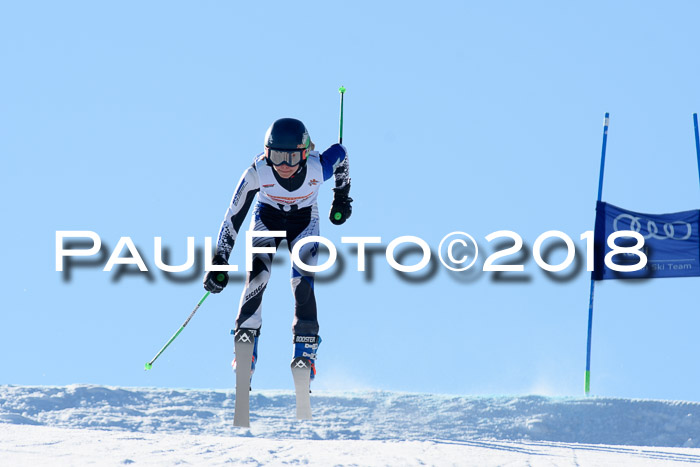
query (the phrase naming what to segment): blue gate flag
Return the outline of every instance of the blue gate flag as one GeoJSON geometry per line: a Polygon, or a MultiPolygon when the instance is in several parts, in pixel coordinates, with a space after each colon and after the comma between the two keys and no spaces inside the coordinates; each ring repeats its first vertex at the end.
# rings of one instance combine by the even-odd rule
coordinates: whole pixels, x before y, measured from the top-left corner
{"type": "MultiPolygon", "coordinates": [[[[700,276],[700,209],[667,214],[648,214],[629,211],[602,201],[597,201],[594,239],[594,271],[592,275],[593,280],[616,279],[628,279],[700,276]],[[607,243],[607,239],[612,233],[622,230],[631,230],[640,233],[645,240],[642,250],[648,257],[647,265],[641,270],[629,272],[617,272],[604,265],[604,257],[611,249],[607,243]]],[[[628,253],[614,255],[612,262],[617,265],[630,265],[639,263],[639,256],[628,253]]],[[[637,241],[632,237],[623,237],[616,240],[617,245],[627,247],[635,245],[637,241]]]]}

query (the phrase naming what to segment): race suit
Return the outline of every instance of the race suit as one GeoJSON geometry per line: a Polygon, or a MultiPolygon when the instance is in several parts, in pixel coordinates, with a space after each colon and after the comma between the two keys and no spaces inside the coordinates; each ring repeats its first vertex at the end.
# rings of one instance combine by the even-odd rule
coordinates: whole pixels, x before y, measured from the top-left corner
{"type": "MultiPolygon", "coordinates": [[[[336,189],[349,189],[350,182],[347,152],[344,146],[336,143],[323,152],[310,151],[305,163],[291,178],[283,179],[268,163],[263,154],[256,156],[253,163],[243,174],[237,186],[219,232],[216,253],[228,261],[240,228],[257,194],[258,200],[254,208],[249,230],[262,231],[286,231],[286,238],[290,252],[296,243],[305,237],[319,235],[319,217],[317,203],[318,190],[323,182],[334,176],[336,189]]],[[[273,253],[254,253],[252,257],[252,270],[247,272],[245,286],[241,296],[235,328],[260,329],[261,325],[262,298],[270,277],[273,253]]],[[[292,261],[291,282],[295,303],[295,312],[292,330],[295,335],[318,335],[319,328],[314,290],[314,273],[298,268],[292,261]]],[[[303,264],[315,266],[318,260],[318,242],[311,242],[301,248],[299,256],[303,264]]],[[[253,247],[279,247],[282,237],[258,237],[253,239],[253,247]]]]}

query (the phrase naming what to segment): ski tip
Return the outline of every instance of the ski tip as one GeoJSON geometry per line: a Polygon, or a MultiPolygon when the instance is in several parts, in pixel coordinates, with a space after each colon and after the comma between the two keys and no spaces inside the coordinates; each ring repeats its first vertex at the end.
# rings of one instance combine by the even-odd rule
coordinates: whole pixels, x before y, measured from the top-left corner
{"type": "Polygon", "coordinates": [[[145,371],[152,369],[152,364],[150,363],[146,363],[145,366],[145,371]]]}
{"type": "Polygon", "coordinates": [[[344,94],[346,90],[346,88],[345,87],[341,85],[340,89],[339,87],[339,92],[342,94],[344,94]]]}

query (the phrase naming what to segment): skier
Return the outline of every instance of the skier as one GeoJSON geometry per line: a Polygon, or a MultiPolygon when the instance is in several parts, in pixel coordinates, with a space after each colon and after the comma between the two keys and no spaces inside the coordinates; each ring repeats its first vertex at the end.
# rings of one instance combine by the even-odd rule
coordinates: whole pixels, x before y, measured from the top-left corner
{"type": "MultiPolygon", "coordinates": [[[[322,153],[316,151],[305,126],[301,121],[291,118],[282,118],[274,122],[265,133],[264,152],[257,156],[241,177],[219,231],[216,252],[211,264],[222,265],[227,264],[239,230],[257,194],[258,200],[254,208],[249,230],[262,231],[285,231],[290,253],[296,243],[305,237],[319,235],[319,220],[317,197],[320,185],[332,177],[336,179],[330,217],[332,224],[341,225],[351,216],[350,180],[347,150],[340,144],[334,144],[322,153]]],[[[314,273],[301,269],[292,262],[291,282],[295,303],[295,314],[293,323],[294,345],[293,363],[299,358],[306,358],[311,372],[310,378],[314,379],[316,354],[320,341],[314,287],[314,273]]],[[[253,253],[252,258],[252,270],[248,272],[237,315],[234,332],[237,340],[243,332],[255,339],[251,369],[251,378],[257,358],[257,346],[261,325],[262,298],[270,277],[273,253],[253,253]]],[[[211,271],[204,276],[204,288],[211,293],[220,293],[228,283],[228,274],[211,271]]],[[[318,242],[311,242],[302,247],[298,255],[304,264],[313,266],[317,264],[318,242]]],[[[255,237],[253,247],[279,247],[282,237],[255,237]]]]}

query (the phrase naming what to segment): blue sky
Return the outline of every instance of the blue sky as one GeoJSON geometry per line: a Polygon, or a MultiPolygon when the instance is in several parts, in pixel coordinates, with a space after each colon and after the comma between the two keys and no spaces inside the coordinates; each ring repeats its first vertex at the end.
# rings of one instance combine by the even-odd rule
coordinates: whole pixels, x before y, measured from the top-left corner
{"type": "MultiPolygon", "coordinates": [[[[697,6],[695,2],[588,2],[583,6],[556,2],[455,2],[409,3],[261,2],[253,4],[166,2],[99,4],[88,2],[27,2],[4,5],[0,12],[0,100],[0,198],[5,219],[0,232],[3,304],[0,334],[0,384],[49,384],[91,383],[127,386],[233,388],[231,330],[243,283],[234,280],[222,295],[209,298],[183,333],[147,373],[142,367],[182,323],[203,293],[199,279],[175,283],[154,267],[153,238],[161,235],[175,262],[184,262],[186,237],[215,236],[239,176],[261,149],[265,129],[278,117],[303,119],[319,148],[337,141],[338,86],[347,87],[344,141],[350,152],[354,213],[346,224],[337,228],[324,218],[320,233],[336,243],[347,267],[337,280],[316,285],[323,341],[320,351],[318,389],[377,389],[472,394],[583,394],[589,275],[582,270],[564,282],[550,279],[526,256],[525,272],[499,280],[487,272],[449,273],[440,265],[427,281],[402,280],[378,255],[371,278],[353,270],[354,254],[340,243],[340,236],[381,236],[384,244],[401,235],[419,235],[435,249],[443,236],[458,229],[475,236],[486,254],[495,251],[483,237],[502,228],[518,232],[529,247],[545,230],[564,230],[583,251],[579,235],[593,226],[604,112],[612,113],[603,200],[641,212],[669,212],[700,208],[700,189],[691,114],[698,111],[697,6]],[[130,236],[154,273],[117,275],[98,266],[75,268],[70,282],[54,269],[56,230],[97,231],[106,247],[113,248],[122,236],[130,236]]],[[[606,283],[596,288],[591,392],[597,395],[699,400],[698,278],[606,283]]],[[[259,363],[253,387],[290,389],[292,299],[288,255],[282,250],[265,297],[259,363]]],[[[321,213],[328,212],[332,188],[326,185],[319,199],[321,213]]],[[[243,265],[242,242],[233,255],[243,265]]]]}

